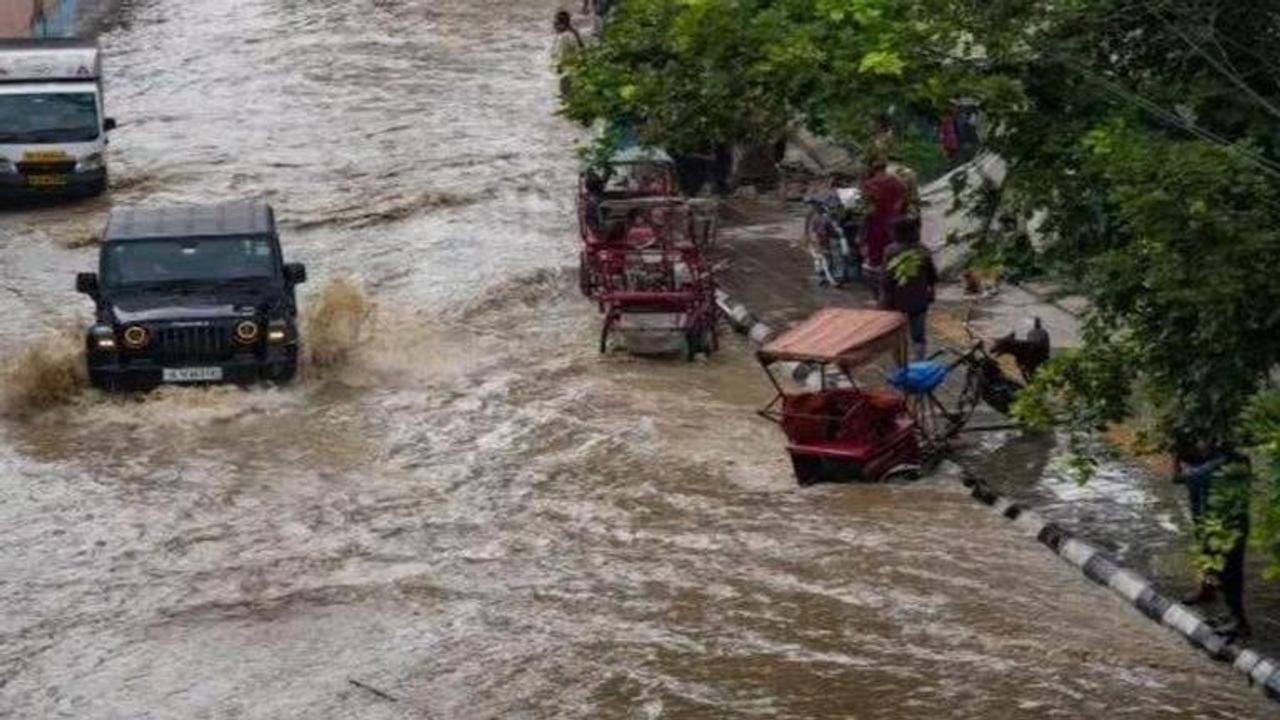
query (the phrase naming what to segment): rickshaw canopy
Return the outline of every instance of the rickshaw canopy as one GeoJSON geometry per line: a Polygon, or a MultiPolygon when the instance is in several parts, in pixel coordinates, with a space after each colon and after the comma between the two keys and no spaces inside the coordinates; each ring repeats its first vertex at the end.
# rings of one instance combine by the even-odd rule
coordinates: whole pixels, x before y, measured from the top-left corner
{"type": "Polygon", "coordinates": [[[781,361],[835,363],[851,366],[864,365],[882,355],[892,353],[900,363],[905,359],[908,340],[906,316],[898,312],[845,308],[825,308],[766,345],[758,354],[760,361],[766,365],[781,361]]]}

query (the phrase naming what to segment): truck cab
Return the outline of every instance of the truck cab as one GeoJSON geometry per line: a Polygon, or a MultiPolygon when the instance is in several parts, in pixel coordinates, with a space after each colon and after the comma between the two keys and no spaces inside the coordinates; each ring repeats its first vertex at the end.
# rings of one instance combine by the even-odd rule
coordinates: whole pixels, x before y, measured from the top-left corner
{"type": "Polygon", "coordinates": [[[115,127],[114,119],[106,117],[103,98],[101,52],[94,41],[59,39],[0,40],[0,198],[37,198],[53,196],[90,196],[102,193],[107,187],[106,145],[108,132],[115,127]]]}
{"type": "Polygon", "coordinates": [[[245,385],[261,381],[288,382],[296,375],[300,345],[295,288],[307,279],[304,265],[284,262],[271,206],[257,201],[191,207],[113,209],[101,244],[98,273],[79,273],[75,287],[95,302],[95,322],[86,332],[86,357],[91,384],[107,390],[147,390],[166,383],[235,383],[245,385]]]}

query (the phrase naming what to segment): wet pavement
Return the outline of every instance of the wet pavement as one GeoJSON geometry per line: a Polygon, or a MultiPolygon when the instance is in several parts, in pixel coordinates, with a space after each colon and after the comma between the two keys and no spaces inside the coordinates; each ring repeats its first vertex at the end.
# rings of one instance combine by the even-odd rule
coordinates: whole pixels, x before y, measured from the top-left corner
{"type": "Polygon", "coordinates": [[[102,200],[0,215],[0,354],[6,358],[0,441],[0,718],[579,718],[1258,717],[1271,709],[1226,669],[1198,656],[1057,562],[942,476],[906,486],[795,488],[777,430],[752,414],[770,394],[744,343],[732,338],[713,360],[690,363],[597,355],[595,309],[576,294],[572,193],[577,132],[556,118],[546,27],[556,2],[465,3],[459,0],[138,0],[125,5],[102,39],[109,56],[108,106],[122,126],[112,137],[113,191],[102,200]],[[103,396],[78,384],[75,329],[90,309],[72,290],[73,273],[93,266],[95,235],[110,203],[207,201],[264,194],[285,222],[285,253],[308,264],[312,280],[302,295],[313,359],[302,381],[285,389],[168,389],[140,398],[103,396]]]}

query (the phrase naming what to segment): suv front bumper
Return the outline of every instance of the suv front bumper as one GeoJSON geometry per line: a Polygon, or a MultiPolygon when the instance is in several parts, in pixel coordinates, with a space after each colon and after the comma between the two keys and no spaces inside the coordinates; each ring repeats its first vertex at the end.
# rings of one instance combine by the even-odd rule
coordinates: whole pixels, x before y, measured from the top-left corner
{"type": "Polygon", "coordinates": [[[162,365],[146,359],[131,359],[127,362],[120,362],[118,356],[91,356],[88,365],[90,383],[95,387],[111,390],[148,390],[164,384],[229,384],[248,385],[263,381],[287,382],[295,378],[298,362],[298,355],[296,346],[284,346],[270,350],[263,356],[238,356],[230,360],[187,363],[183,368],[220,368],[221,380],[166,383],[163,370],[178,367],[162,365]]]}

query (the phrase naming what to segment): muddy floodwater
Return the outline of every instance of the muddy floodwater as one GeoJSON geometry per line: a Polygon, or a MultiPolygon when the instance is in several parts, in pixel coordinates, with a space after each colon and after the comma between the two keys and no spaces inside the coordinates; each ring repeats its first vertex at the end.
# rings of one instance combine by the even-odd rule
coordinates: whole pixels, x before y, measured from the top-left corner
{"type": "Polygon", "coordinates": [[[967,498],[954,479],[935,478],[904,486],[795,488],[777,431],[753,414],[770,389],[738,340],[709,362],[649,361],[596,355],[597,313],[576,294],[572,192],[578,131],[557,118],[547,47],[553,2],[430,0],[135,0],[102,35],[109,59],[108,107],[122,126],[112,137],[113,190],[105,200],[0,214],[0,353],[8,359],[0,417],[0,717],[26,719],[369,718],[1260,718],[1270,709],[1225,668],[1197,655],[967,498]],[[72,292],[74,272],[90,269],[108,203],[205,201],[265,194],[284,223],[286,255],[307,263],[313,279],[301,297],[316,355],[299,383],[284,389],[166,389],[143,398],[110,398],[82,388],[77,377],[75,328],[90,306],[72,292]]]}

